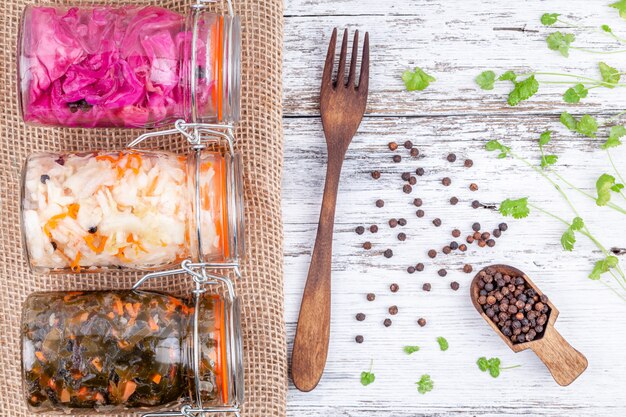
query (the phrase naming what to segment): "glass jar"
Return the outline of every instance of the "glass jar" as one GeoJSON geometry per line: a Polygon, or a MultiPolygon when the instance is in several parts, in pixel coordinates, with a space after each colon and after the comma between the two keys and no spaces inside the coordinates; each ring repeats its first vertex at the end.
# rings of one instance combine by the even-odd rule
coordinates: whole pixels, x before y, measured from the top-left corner
{"type": "Polygon", "coordinates": [[[25,250],[31,269],[38,272],[97,272],[112,268],[126,268],[144,270],[158,270],[170,268],[187,258],[195,262],[228,263],[243,256],[243,225],[240,157],[234,155],[198,149],[185,156],[162,151],[126,150],[115,152],[103,151],[79,153],[34,153],[27,158],[23,171],[21,205],[21,217],[25,250]]]}
{"type": "Polygon", "coordinates": [[[240,331],[237,300],[204,293],[185,299],[150,291],[125,290],[120,291],[62,292],[43,292],[31,294],[24,303],[21,326],[23,387],[25,397],[31,413],[88,413],[93,412],[112,413],[127,410],[159,411],[191,403],[198,407],[225,407],[243,402],[240,331]]]}
{"type": "Polygon", "coordinates": [[[18,68],[20,107],[23,120],[30,124],[51,126],[151,128],[168,124],[177,119],[201,123],[232,123],[239,119],[240,77],[240,23],[238,17],[214,14],[200,4],[195,4],[187,14],[179,14],[160,7],[148,6],[55,7],[47,6],[27,6],[23,14],[18,45],[18,68]]]}

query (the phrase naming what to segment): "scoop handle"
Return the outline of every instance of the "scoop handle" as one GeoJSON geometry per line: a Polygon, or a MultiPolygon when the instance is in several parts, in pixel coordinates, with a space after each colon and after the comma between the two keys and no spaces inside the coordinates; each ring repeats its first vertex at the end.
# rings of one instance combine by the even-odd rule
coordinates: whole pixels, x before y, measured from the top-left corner
{"type": "Polygon", "coordinates": [[[531,348],[547,367],[557,383],[562,386],[566,386],[570,384],[587,369],[588,362],[585,356],[571,346],[553,326],[548,326],[543,337],[535,343],[531,343],[531,348]]]}

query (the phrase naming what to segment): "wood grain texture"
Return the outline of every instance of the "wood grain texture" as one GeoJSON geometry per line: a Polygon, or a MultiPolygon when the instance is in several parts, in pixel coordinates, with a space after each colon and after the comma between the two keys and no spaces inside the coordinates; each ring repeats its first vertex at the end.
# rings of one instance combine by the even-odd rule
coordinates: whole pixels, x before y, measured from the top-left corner
{"type": "Polygon", "coordinates": [[[512,277],[523,277],[530,288],[534,289],[537,294],[541,296],[544,292],[522,271],[509,265],[498,264],[485,267],[475,276],[470,285],[470,295],[473,306],[494,331],[513,352],[520,352],[530,348],[542,360],[558,384],[562,386],[568,386],[585,371],[588,365],[587,359],[567,342],[554,327],[559,314],[557,307],[548,299],[547,304],[550,309],[548,322],[546,324],[544,333],[539,336],[533,341],[513,344],[511,340],[502,334],[499,328],[484,312],[478,301],[480,289],[479,284],[481,272],[490,268],[504,275],[508,275],[512,277]]]}
{"type": "MultiPolygon", "coordinates": [[[[580,23],[591,26],[606,23],[625,34],[626,26],[605,3],[576,0],[509,2],[502,0],[475,2],[432,0],[292,0],[287,2],[285,44],[285,174],[283,180],[283,216],[285,223],[285,286],[288,339],[292,341],[316,230],[323,189],[326,153],[316,96],[328,34],[336,26],[370,31],[372,60],[369,108],[345,158],[340,182],[333,244],[331,337],[325,374],[315,391],[302,393],[290,386],[287,415],[295,417],[342,416],[360,417],[469,416],[626,416],[626,360],[625,303],[600,283],[587,278],[593,264],[602,255],[581,236],[574,252],[563,252],[559,240],[564,227],[537,212],[521,221],[508,221],[509,229],[491,250],[471,246],[467,253],[429,259],[425,252],[449,244],[453,227],[468,232],[474,220],[491,229],[504,219],[492,210],[470,208],[473,199],[492,204],[508,197],[529,196],[533,202],[568,218],[574,217],[549,184],[517,162],[499,160],[482,148],[487,139],[501,139],[523,155],[537,161],[536,137],[548,127],[556,132],[548,150],[560,156],[557,170],[587,192],[594,193],[597,176],[610,170],[605,154],[597,149],[601,139],[590,140],[566,131],[558,122],[559,112],[592,113],[605,120],[626,107],[626,98],[620,90],[594,90],[584,104],[572,106],[561,102],[562,87],[542,87],[537,97],[515,108],[504,107],[505,87],[482,93],[472,81],[483,70],[540,68],[595,74],[599,57],[574,52],[569,60],[547,49],[538,19],[543,12],[572,12],[569,21],[586,16],[580,23]],[[530,351],[513,354],[476,313],[467,294],[472,275],[462,273],[464,263],[471,263],[476,271],[487,264],[506,263],[526,271],[559,308],[558,331],[590,360],[588,369],[568,388],[557,385],[539,358],[530,351]],[[399,74],[417,64],[438,78],[425,92],[405,93],[399,74]],[[479,371],[475,363],[479,356],[500,357],[504,366],[519,364],[523,367],[503,372],[497,380],[479,371]],[[422,152],[417,160],[404,155],[401,164],[393,164],[387,142],[412,140],[422,152]],[[400,174],[420,166],[427,170],[410,195],[403,194],[400,174]],[[405,216],[407,240],[400,243],[386,221],[405,216]],[[420,396],[414,384],[424,372],[430,374],[436,385],[433,391],[420,396]],[[372,359],[376,381],[366,388],[359,384],[360,371],[368,370],[372,359]],[[412,199],[421,196],[426,217],[417,219],[412,199]],[[356,235],[354,228],[378,224],[379,233],[356,235]],[[448,338],[450,350],[441,353],[435,340],[439,335],[448,338]],[[409,276],[406,267],[424,261],[426,270],[409,276]],[[418,344],[423,349],[408,357],[401,350],[407,344],[418,344]],[[452,165],[444,159],[449,152],[457,153],[458,161],[452,165]],[[453,179],[450,188],[440,186],[443,175],[453,179]],[[473,158],[474,168],[462,168],[463,159],[473,158]],[[387,260],[381,252],[392,247],[395,256],[387,260]],[[369,173],[377,168],[383,175],[375,182],[369,173]],[[387,308],[397,304],[399,315],[389,316],[387,308]],[[401,291],[392,295],[388,285],[398,283],[401,291]],[[430,221],[439,216],[444,224],[436,229],[430,221]],[[367,292],[377,293],[375,302],[365,301],[367,292]],[[373,203],[380,197],[387,202],[380,210],[373,203]],[[415,322],[421,316],[429,322],[421,329],[415,322]],[[456,293],[449,288],[451,280],[462,286],[456,293]],[[366,313],[366,321],[356,322],[355,313],[366,313]],[[453,194],[461,200],[456,207],[448,203],[453,194]],[[372,241],[372,251],[361,249],[364,241],[372,241]],[[391,316],[393,325],[386,329],[381,322],[391,316]],[[476,193],[468,190],[471,181],[480,185],[476,193]],[[433,284],[429,294],[421,289],[424,282],[433,284]],[[436,274],[441,267],[449,272],[444,279],[436,274]],[[364,335],[364,344],[355,344],[355,335],[364,335]]],[[[622,216],[568,190],[589,227],[607,247],[626,248],[626,225],[622,216]]],[[[584,34],[577,30],[580,45],[610,46],[601,34],[584,34]]],[[[626,152],[613,152],[617,165],[626,168],[626,152]]],[[[624,69],[624,57],[618,54],[604,59],[624,69]]]]}

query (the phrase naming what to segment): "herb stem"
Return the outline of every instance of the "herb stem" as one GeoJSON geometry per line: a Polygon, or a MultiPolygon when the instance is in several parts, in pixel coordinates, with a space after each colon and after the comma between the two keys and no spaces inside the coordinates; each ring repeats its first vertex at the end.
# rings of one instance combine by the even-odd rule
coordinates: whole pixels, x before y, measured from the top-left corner
{"type": "Polygon", "coordinates": [[[608,55],[613,54],[626,53],[626,50],[608,51],[599,51],[587,48],[578,47],[570,46],[570,49],[577,50],[588,53],[595,54],[608,55]]]}
{"type": "MultiPolygon", "coordinates": [[[[626,184],[626,182],[616,167],[616,166],[612,158],[610,151],[607,149],[606,148],[606,152],[611,165],[622,184],[626,184]]],[[[621,191],[620,190],[620,194],[623,196],[624,196],[621,191]]]]}
{"type": "Polygon", "coordinates": [[[500,367],[500,370],[505,370],[517,368],[521,367],[523,365],[518,365],[520,364],[512,366],[504,367],[500,367]]]}
{"type": "MultiPolygon", "coordinates": [[[[600,282],[613,292],[624,301],[626,301],[626,297],[621,294],[616,290],[612,287],[606,282],[602,280],[600,280],[600,282]]],[[[624,288],[623,285],[622,288],[624,288]]]]}
{"type": "MultiPolygon", "coordinates": [[[[592,200],[596,201],[596,197],[592,195],[577,187],[567,180],[562,176],[552,169],[550,172],[552,173],[569,187],[592,200]]],[[[607,207],[609,207],[616,211],[626,215],[626,209],[623,208],[611,202],[607,202],[607,207]]]]}

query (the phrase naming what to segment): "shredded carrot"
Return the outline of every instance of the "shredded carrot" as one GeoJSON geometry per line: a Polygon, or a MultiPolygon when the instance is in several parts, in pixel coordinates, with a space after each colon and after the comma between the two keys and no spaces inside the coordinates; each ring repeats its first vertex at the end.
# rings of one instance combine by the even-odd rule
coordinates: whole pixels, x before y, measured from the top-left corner
{"type": "Polygon", "coordinates": [[[78,212],[80,208],[80,205],[76,203],[75,203],[68,205],[68,215],[73,219],[77,219],[78,212]]]}
{"type": "Polygon", "coordinates": [[[151,196],[154,192],[158,183],[158,178],[156,175],[152,180],[146,192],[147,197],[148,196],[151,196]]]}
{"type": "Polygon", "coordinates": [[[135,382],[131,381],[127,381],[124,383],[124,387],[122,397],[122,402],[126,402],[133,393],[135,392],[137,385],[135,382]]]}
{"type": "Polygon", "coordinates": [[[112,320],[113,319],[115,318],[115,313],[111,312],[110,311],[107,315],[108,318],[112,320]]]}
{"type": "Polygon", "coordinates": [[[87,245],[91,250],[97,254],[101,254],[104,251],[108,236],[99,236],[89,234],[89,235],[85,236],[84,239],[87,245]],[[99,242],[97,246],[94,243],[96,238],[99,238],[99,242]]]}
{"type": "Polygon", "coordinates": [[[130,343],[124,340],[120,340],[118,341],[118,345],[121,349],[125,349],[130,346],[130,343]]]}
{"type": "Polygon", "coordinates": [[[78,390],[77,397],[81,400],[87,400],[89,396],[89,391],[87,387],[83,386],[78,390]]]}
{"type": "Polygon", "coordinates": [[[102,362],[100,358],[96,357],[91,362],[98,372],[100,372],[104,369],[103,368],[102,362]]]}
{"type": "Polygon", "coordinates": [[[94,158],[98,161],[107,161],[111,163],[112,164],[118,164],[116,163],[120,160],[117,158],[112,157],[114,156],[108,155],[99,155],[94,158]]]}
{"type": "Polygon", "coordinates": [[[51,229],[55,229],[58,225],[59,221],[67,217],[67,213],[62,213],[57,215],[53,216],[48,220],[44,226],[44,231],[49,238],[51,237],[51,233],[50,231],[51,229]]]}
{"type": "Polygon", "coordinates": [[[35,355],[39,361],[44,362],[46,362],[46,358],[45,357],[41,351],[37,351],[36,350],[35,355]]]}
{"type": "Polygon", "coordinates": [[[142,159],[140,155],[136,153],[129,153],[127,158],[126,169],[130,168],[136,174],[138,174],[142,165],[142,159]],[[132,163],[134,161],[132,160],[137,161],[137,167],[134,167],[132,163]]]}
{"type": "Polygon", "coordinates": [[[152,317],[149,317],[148,322],[148,324],[150,328],[153,332],[155,332],[159,330],[159,327],[152,317]]]}
{"type": "Polygon", "coordinates": [[[124,315],[123,314],[123,305],[120,299],[116,297],[114,300],[114,302],[113,306],[115,310],[116,313],[120,316],[124,315]]]}
{"type": "Polygon", "coordinates": [[[82,295],[82,292],[78,291],[73,291],[75,292],[68,292],[64,297],[64,302],[67,302],[65,303],[72,301],[75,296],[82,295]]]}
{"type": "Polygon", "coordinates": [[[82,323],[88,320],[89,316],[89,312],[82,312],[78,317],[79,321],[82,323]]]}
{"type": "Polygon", "coordinates": [[[115,256],[123,262],[125,263],[129,263],[132,261],[126,257],[124,253],[124,249],[126,248],[120,248],[119,247],[118,252],[115,256]]]}
{"type": "Polygon", "coordinates": [[[53,378],[48,381],[48,385],[51,389],[56,390],[56,383],[53,378]]]}
{"type": "Polygon", "coordinates": [[[160,382],[162,378],[162,376],[161,375],[157,373],[158,374],[154,374],[151,379],[154,383],[158,385],[160,382]]]}
{"type": "Polygon", "coordinates": [[[71,396],[70,398],[70,393],[65,387],[61,392],[60,396],[60,400],[62,403],[66,403],[70,402],[71,396]]]}
{"type": "Polygon", "coordinates": [[[95,396],[95,399],[97,403],[104,403],[105,400],[103,395],[99,392],[97,392],[95,396]]]}
{"type": "Polygon", "coordinates": [[[127,242],[137,246],[138,249],[142,251],[147,253],[147,251],[139,241],[135,239],[133,234],[129,234],[127,238],[127,242]]]}
{"type": "Polygon", "coordinates": [[[81,272],[81,268],[82,269],[79,264],[81,257],[81,251],[77,252],[76,256],[70,265],[70,269],[74,272],[78,273],[81,272]]]}

